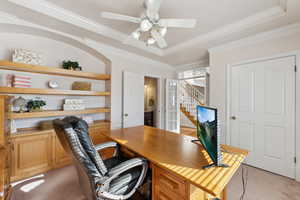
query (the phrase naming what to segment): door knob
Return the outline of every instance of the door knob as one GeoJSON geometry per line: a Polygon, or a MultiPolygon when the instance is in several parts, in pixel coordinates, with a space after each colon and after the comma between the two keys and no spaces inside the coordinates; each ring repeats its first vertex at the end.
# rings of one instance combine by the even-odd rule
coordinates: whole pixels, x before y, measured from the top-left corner
{"type": "Polygon", "coordinates": [[[233,120],[236,120],[236,116],[231,116],[232,121],[233,120]]]}

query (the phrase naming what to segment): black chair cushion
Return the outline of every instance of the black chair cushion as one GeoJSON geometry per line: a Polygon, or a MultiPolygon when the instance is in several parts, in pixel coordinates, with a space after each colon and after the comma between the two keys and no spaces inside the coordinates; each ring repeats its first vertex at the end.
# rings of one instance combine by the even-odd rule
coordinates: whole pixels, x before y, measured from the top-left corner
{"type": "Polygon", "coordinates": [[[117,157],[112,157],[105,160],[104,159],[104,163],[107,169],[109,170],[114,167],[118,165],[127,160],[129,159],[124,158],[121,156],[115,156],[117,157]]]}
{"type": "Polygon", "coordinates": [[[108,171],[103,161],[103,160],[99,154],[96,150],[90,138],[89,133],[88,124],[83,120],[79,118],[72,116],[71,117],[67,117],[63,120],[65,121],[71,124],[72,124],[73,128],[75,131],[76,132],[81,144],[85,150],[91,160],[93,161],[97,168],[101,173],[104,177],[106,175],[108,171]]]}
{"type": "Polygon", "coordinates": [[[125,195],[131,191],[137,182],[141,174],[141,167],[135,167],[125,172],[111,182],[109,192],[116,195],[125,195]]]}
{"type": "Polygon", "coordinates": [[[57,132],[62,130],[67,138],[67,141],[75,158],[79,161],[84,168],[88,175],[93,179],[94,183],[100,182],[102,178],[102,176],[99,172],[94,163],[86,153],[80,142],[80,141],[76,133],[71,125],[63,120],[54,120],[53,123],[54,127],[57,132]]]}

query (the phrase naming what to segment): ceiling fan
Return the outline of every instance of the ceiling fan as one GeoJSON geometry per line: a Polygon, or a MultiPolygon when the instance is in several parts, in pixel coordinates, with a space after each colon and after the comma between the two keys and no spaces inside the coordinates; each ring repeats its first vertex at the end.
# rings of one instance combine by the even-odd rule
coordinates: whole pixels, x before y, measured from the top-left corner
{"type": "Polygon", "coordinates": [[[145,41],[147,45],[152,45],[156,43],[161,48],[167,48],[167,43],[164,37],[167,32],[167,28],[194,28],[196,25],[196,19],[160,19],[159,12],[161,5],[162,0],[145,0],[143,5],[146,11],[142,13],[140,17],[135,17],[124,15],[108,12],[102,12],[101,14],[103,18],[118,20],[139,24],[139,28],[136,29],[128,38],[128,39],[123,42],[127,43],[131,37],[137,40],[141,39],[142,34],[145,34],[147,36],[145,41]]]}

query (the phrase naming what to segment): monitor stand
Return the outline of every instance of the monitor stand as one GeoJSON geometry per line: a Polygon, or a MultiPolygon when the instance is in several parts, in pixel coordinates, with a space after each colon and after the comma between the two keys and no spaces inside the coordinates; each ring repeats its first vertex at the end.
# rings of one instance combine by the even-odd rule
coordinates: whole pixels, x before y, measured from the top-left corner
{"type": "MultiPolygon", "coordinates": [[[[208,169],[214,167],[219,167],[226,168],[230,167],[230,166],[226,164],[221,164],[223,163],[219,164],[214,163],[206,166],[201,167],[204,169],[208,169]]],[[[195,142],[200,142],[200,140],[193,140],[190,142],[197,143],[195,142]]]]}
{"type": "Polygon", "coordinates": [[[204,169],[208,169],[214,167],[220,167],[225,168],[229,168],[230,166],[226,164],[220,164],[218,165],[214,163],[206,166],[201,167],[204,169]]]}

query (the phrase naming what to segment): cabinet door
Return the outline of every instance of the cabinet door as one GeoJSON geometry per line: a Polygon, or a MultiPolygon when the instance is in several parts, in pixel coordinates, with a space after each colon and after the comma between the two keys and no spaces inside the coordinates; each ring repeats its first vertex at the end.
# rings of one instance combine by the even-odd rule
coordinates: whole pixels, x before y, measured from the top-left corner
{"type": "Polygon", "coordinates": [[[16,137],[12,139],[13,145],[13,150],[12,157],[13,164],[12,179],[13,181],[18,180],[42,173],[51,169],[53,165],[52,158],[53,158],[52,153],[52,132],[49,132],[49,134],[33,135],[16,137]]]}
{"type": "Polygon", "coordinates": [[[4,199],[5,191],[5,161],[6,153],[4,148],[2,149],[0,149],[0,156],[1,154],[0,159],[0,200],[3,200],[4,199]]]}
{"type": "Polygon", "coordinates": [[[153,190],[152,189],[154,199],[161,200],[171,200],[175,199],[188,200],[189,198],[189,190],[188,185],[185,181],[178,177],[172,174],[167,171],[160,168],[154,165],[152,167],[153,175],[152,173],[153,182],[152,180],[153,188],[152,186],[153,190]]]}
{"type": "Polygon", "coordinates": [[[71,156],[66,153],[61,144],[57,136],[55,135],[52,137],[54,138],[53,142],[54,150],[55,168],[58,168],[71,164],[72,162],[71,156]]]}

